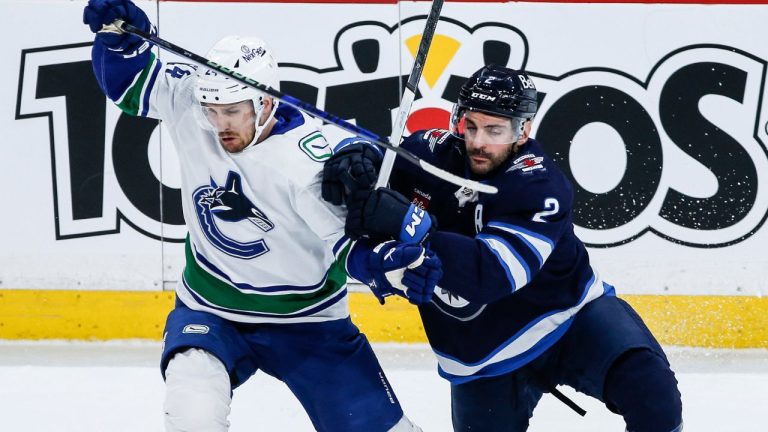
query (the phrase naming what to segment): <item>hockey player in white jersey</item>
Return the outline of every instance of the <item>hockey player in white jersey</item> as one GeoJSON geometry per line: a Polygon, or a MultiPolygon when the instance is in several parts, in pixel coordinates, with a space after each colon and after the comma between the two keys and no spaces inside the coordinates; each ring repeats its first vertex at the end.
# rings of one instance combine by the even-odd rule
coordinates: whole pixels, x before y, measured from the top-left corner
{"type": "MultiPolygon", "coordinates": [[[[365,337],[349,319],[346,284],[347,272],[375,286],[379,295],[429,296],[442,273],[438,258],[421,246],[397,242],[374,245],[351,241],[344,234],[345,213],[320,198],[320,175],[324,160],[331,156],[331,147],[311,120],[297,110],[213,71],[178,63],[163,64],[152,51],[151,45],[134,36],[100,31],[118,18],[147,31],[153,28],[145,13],[128,0],[90,0],[84,12],[84,21],[96,34],[92,55],[95,75],[104,93],[128,114],[162,119],[174,140],[181,167],[183,213],[189,232],[185,245],[186,265],[176,291],[178,300],[166,323],[161,370],[166,381],[165,422],[167,431],[227,431],[232,391],[260,369],[286,383],[304,407],[318,431],[419,431],[405,416],[365,337]]],[[[220,40],[207,55],[211,60],[272,87],[278,88],[277,64],[270,49],[259,38],[231,36],[220,40]]]]}

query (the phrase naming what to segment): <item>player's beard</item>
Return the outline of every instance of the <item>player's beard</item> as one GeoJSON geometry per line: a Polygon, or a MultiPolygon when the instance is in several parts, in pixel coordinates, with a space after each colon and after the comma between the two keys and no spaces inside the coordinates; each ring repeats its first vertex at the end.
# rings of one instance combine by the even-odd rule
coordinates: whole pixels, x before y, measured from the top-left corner
{"type": "Polygon", "coordinates": [[[516,145],[512,144],[513,145],[505,145],[503,151],[496,153],[490,153],[483,151],[483,148],[475,149],[468,151],[468,159],[471,171],[477,175],[486,175],[492,172],[506,161],[516,149],[516,145]],[[474,160],[473,157],[481,157],[486,159],[481,162],[474,160]]]}
{"type": "Polygon", "coordinates": [[[234,132],[227,131],[225,132],[219,132],[218,135],[219,143],[227,152],[232,153],[236,153],[242,151],[250,141],[248,142],[245,141],[246,138],[241,135],[234,132]]]}

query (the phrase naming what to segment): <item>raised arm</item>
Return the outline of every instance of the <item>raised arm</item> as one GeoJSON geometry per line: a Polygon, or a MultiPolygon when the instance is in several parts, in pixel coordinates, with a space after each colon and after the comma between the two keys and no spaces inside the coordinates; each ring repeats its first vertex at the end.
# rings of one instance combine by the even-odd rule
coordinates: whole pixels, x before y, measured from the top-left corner
{"type": "Polygon", "coordinates": [[[144,85],[153,71],[148,69],[154,58],[149,44],[136,36],[103,31],[102,27],[119,18],[148,31],[155,31],[144,11],[128,0],[90,0],[84,11],[83,20],[96,35],[92,51],[92,60],[95,76],[104,93],[122,109],[132,115],[137,115],[139,107],[135,97],[127,91],[136,86],[137,81],[144,85]]]}

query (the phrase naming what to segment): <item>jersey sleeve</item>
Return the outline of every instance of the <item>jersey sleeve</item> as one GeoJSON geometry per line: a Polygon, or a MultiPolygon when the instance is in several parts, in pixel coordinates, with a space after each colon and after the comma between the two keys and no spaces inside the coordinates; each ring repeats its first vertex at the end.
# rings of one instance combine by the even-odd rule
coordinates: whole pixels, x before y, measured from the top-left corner
{"type": "Polygon", "coordinates": [[[92,64],[97,81],[106,96],[116,104],[121,110],[130,115],[162,119],[171,119],[174,111],[178,107],[189,108],[193,93],[190,79],[195,76],[196,67],[188,64],[176,63],[163,64],[147,43],[132,53],[126,54],[109,50],[97,38],[92,49],[92,64]]]}
{"type": "Polygon", "coordinates": [[[444,265],[444,276],[439,286],[473,302],[489,303],[520,290],[535,278],[547,261],[559,240],[570,225],[569,217],[571,201],[568,191],[557,191],[546,180],[535,184],[526,184],[513,190],[503,189],[502,195],[488,201],[486,205],[483,228],[474,237],[448,232],[436,232],[430,239],[430,246],[441,259],[444,265]]]}
{"type": "MultiPolygon", "coordinates": [[[[400,146],[423,161],[441,168],[452,173],[451,155],[460,139],[453,136],[449,131],[442,129],[417,130],[402,140],[400,146]]],[[[402,157],[397,157],[394,162],[391,174],[389,178],[389,187],[402,193],[410,189],[411,185],[420,183],[423,176],[432,176],[432,174],[426,174],[421,167],[416,166],[402,157]]]]}
{"type": "Polygon", "coordinates": [[[344,207],[332,205],[321,198],[320,185],[319,180],[297,191],[293,200],[297,213],[302,216],[304,221],[315,234],[326,242],[332,250],[336,259],[345,259],[353,243],[344,231],[346,212],[344,207]]]}

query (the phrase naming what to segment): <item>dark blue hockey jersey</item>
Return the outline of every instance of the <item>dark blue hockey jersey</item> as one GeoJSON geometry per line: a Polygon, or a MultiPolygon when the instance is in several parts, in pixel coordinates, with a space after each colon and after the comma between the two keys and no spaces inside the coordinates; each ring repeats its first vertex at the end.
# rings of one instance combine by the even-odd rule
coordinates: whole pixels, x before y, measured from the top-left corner
{"type": "MultiPolygon", "coordinates": [[[[439,230],[430,237],[429,246],[442,259],[444,274],[431,303],[419,308],[429,341],[438,359],[440,374],[455,384],[482,377],[499,375],[517,369],[531,361],[555,343],[567,330],[575,315],[585,304],[605,294],[613,295],[613,288],[603,282],[590,266],[588,254],[583,244],[574,234],[571,215],[573,200],[572,185],[535,140],[529,139],[507,162],[480,180],[499,188],[497,195],[481,194],[452,185],[400,160],[395,165],[391,178],[391,187],[437,217],[439,230]]],[[[402,146],[428,162],[460,176],[472,177],[466,161],[464,142],[442,129],[416,132],[402,142],[402,146]]]]}

